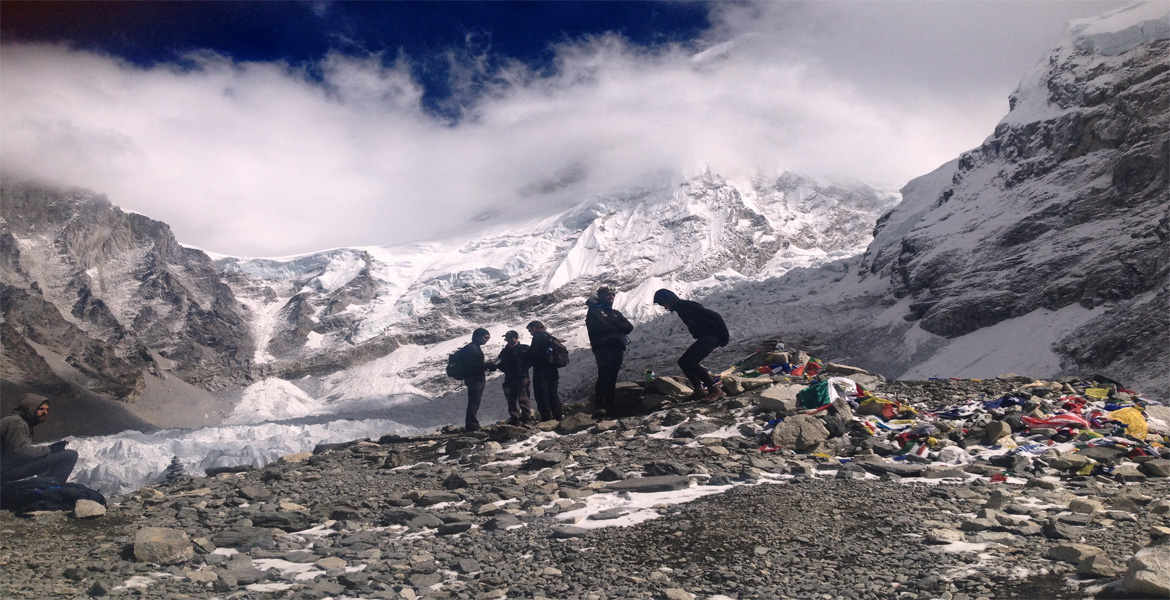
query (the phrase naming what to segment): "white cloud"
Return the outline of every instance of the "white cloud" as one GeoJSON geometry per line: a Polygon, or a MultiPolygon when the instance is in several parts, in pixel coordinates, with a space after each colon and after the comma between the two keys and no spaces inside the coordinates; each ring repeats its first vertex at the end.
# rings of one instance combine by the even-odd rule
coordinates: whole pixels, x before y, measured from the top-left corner
{"type": "Polygon", "coordinates": [[[454,126],[427,115],[421,107],[422,89],[410,76],[409,57],[327,55],[311,73],[284,64],[238,63],[210,54],[189,57],[191,65],[139,68],[113,58],[56,45],[8,44],[3,49],[0,125],[0,159],[7,173],[34,175],[107,193],[113,203],[169,223],[181,241],[222,253],[266,257],[347,245],[391,244],[466,231],[477,225],[468,218],[493,208],[502,220],[562,206],[658,168],[692,173],[705,166],[732,175],[789,170],[899,185],[978,144],[1007,110],[1006,99],[1025,69],[1040,59],[1067,18],[1102,12],[1117,3],[1098,3],[1063,14],[1049,3],[893,3],[801,4],[715,4],[709,42],[724,44],[695,56],[677,46],[650,52],[608,35],[558,46],[555,75],[541,77],[516,64],[483,78],[483,61],[459,66],[457,83],[469,116],[454,126]],[[1048,40],[1023,28],[1044,22],[1048,40]]]}

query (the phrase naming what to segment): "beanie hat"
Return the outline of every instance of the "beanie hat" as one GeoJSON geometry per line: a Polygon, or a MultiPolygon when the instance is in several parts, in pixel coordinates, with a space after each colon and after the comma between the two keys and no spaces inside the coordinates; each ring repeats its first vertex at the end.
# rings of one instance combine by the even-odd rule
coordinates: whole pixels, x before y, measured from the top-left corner
{"type": "Polygon", "coordinates": [[[681,300],[671,291],[667,289],[658,289],[653,296],[653,303],[661,305],[673,305],[681,300]]]}

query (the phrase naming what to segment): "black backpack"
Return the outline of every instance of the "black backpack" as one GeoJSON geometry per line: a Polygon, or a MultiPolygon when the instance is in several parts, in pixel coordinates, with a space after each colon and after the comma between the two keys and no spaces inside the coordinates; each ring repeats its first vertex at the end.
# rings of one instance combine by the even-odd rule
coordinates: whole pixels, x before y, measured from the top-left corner
{"type": "Polygon", "coordinates": [[[561,368],[567,366],[569,362],[569,352],[563,342],[557,338],[550,336],[549,345],[548,360],[551,365],[557,368],[561,368]]]}
{"type": "Polygon", "coordinates": [[[99,492],[77,483],[59,483],[49,480],[35,478],[4,483],[0,493],[0,508],[17,512],[48,511],[62,511],[73,510],[77,501],[83,499],[93,501],[106,506],[106,498],[99,492]]]}
{"type": "Polygon", "coordinates": [[[468,369],[465,350],[466,346],[449,355],[446,367],[446,374],[450,377],[462,381],[468,376],[468,369]]]}

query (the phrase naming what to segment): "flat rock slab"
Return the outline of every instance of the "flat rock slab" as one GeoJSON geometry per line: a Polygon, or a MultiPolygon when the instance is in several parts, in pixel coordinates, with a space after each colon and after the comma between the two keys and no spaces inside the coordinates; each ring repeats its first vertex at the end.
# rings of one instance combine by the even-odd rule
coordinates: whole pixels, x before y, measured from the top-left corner
{"type": "Polygon", "coordinates": [[[563,539],[583,537],[588,534],[588,530],[570,525],[558,525],[552,527],[551,530],[550,536],[555,539],[563,539]]]}
{"type": "Polygon", "coordinates": [[[889,461],[865,461],[856,463],[869,472],[876,475],[892,474],[901,477],[921,477],[930,467],[926,465],[889,461]]]}
{"type": "Polygon", "coordinates": [[[689,488],[690,478],[683,476],[651,476],[653,477],[634,478],[608,483],[606,489],[612,491],[624,491],[634,493],[647,493],[673,491],[689,488]]]}

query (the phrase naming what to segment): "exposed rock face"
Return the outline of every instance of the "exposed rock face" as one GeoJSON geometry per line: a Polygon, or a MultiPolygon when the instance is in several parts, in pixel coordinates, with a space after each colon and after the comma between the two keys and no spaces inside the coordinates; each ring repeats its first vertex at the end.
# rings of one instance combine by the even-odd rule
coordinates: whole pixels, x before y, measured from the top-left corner
{"type": "Polygon", "coordinates": [[[1058,310],[1074,303],[1101,313],[1059,345],[1070,367],[1129,373],[1166,362],[1167,282],[1170,271],[1170,223],[1166,165],[1170,163],[1170,108],[1164,100],[1170,93],[1169,41],[1164,15],[1150,19],[1136,16],[1134,26],[1102,34],[1098,22],[1072,23],[1069,36],[1012,94],[1010,112],[981,146],[902,190],[906,201],[881,221],[863,265],[867,272],[889,278],[895,297],[912,297],[908,319],[918,321],[924,330],[945,337],[959,336],[1039,309],[1058,310]]]}
{"type": "Polygon", "coordinates": [[[133,401],[144,389],[144,373],[161,375],[168,371],[191,383],[208,388],[246,380],[252,351],[250,337],[230,288],[223,284],[215,267],[203,252],[180,247],[165,224],[115,208],[104,197],[80,190],[68,190],[6,180],[0,188],[0,309],[4,322],[4,366],[8,382],[19,382],[31,389],[78,386],[105,397],[133,401]],[[83,381],[65,382],[49,374],[39,353],[29,353],[32,342],[43,352],[59,356],[83,375],[83,381]]]}

